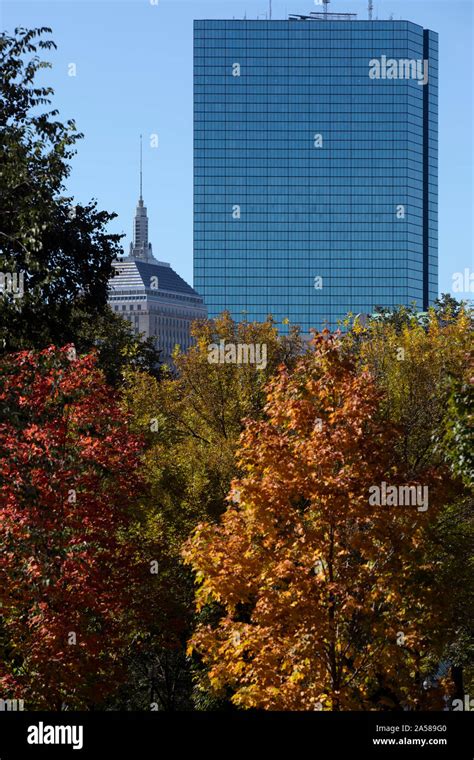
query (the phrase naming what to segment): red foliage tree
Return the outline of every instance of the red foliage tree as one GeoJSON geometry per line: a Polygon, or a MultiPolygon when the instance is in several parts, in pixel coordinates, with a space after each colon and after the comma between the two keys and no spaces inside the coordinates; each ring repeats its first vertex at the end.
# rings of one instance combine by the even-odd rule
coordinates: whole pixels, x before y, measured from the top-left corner
{"type": "Polygon", "coordinates": [[[5,357],[0,362],[0,695],[4,698],[24,698],[27,708],[60,709],[62,704],[77,708],[95,705],[117,684],[120,668],[120,652],[128,637],[127,609],[134,591],[136,559],[132,544],[125,538],[132,519],[130,504],[140,487],[137,469],[142,445],[139,437],[130,434],[127,419],[96,366],[94,355],[76,358],[73,347],[52,348],[39,352],[23,352],[5,357]]]}

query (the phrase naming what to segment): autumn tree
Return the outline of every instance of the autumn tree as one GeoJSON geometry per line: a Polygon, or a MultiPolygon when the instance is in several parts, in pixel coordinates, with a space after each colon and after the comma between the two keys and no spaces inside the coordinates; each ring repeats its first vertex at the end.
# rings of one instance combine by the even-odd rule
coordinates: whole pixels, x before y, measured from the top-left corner
{"type": "MultiPolygon", "coordinates": [[[[150,491],[144,510],[148,516],[141,526],[141,540],[146,543],[152,535],[163,545],[160,580],[168,590],[168,612],[165,617],[161,612],[154,616],[154,625],[143,627],[140,643],[131,659],[134,671],[128,692],[135,690],[138,704],[145,705],[157,700],[161,709],[179,706],[190,707],[191,690],[200,706],[215,707],[217,703],[200,690],[192,690],[191,676],[199,677],[186,655],[186,642],[194,623],[193,586],[191,573],[183,564],[180,553],[182,544],[200,520],[219,516],[226,509],[226,497],[232,480],[238,473],[235,457],[244,417],[261,418],[265,401],[265,385],[281,363],[292,367],[303,346],[297,330],[290,330],[289,336],[280,336],[272,320],[262,323],[235,323],[227,313],[218,318],[195,323],[193,329],[194,345],[185,352],[176,352],[174,357],[175,373],[163,377],[159,383],[144,372],[128,371],[123,395],[125,408],[132,414],[134,430],[146,439],[146,452],[143,459],[143,475],[150,491]],[[266,365],[209,362],[212,346],[221,346],[222,341],[226,345],[265,345],[266,365]]],[[[161,598],[147,599],[147,606],[163,603],[161,598]]]]}
{"type": "MultiPolygon", "coordinates": [[[[302,358],[292,373],[283,369],[269,385],[265,420],[249,421],[240,441],[239,463],[244,475],[233,483],[232,500],[219,525],[201,523],[183,553],[196,572],[198,609],[208,609],[207,622],[200,625],[191,639],[190,650],[198,650],[209,670],[209,678],[216,691],[230,694],[234,705],[272,709],[358,709],[418,704],[423,667],[418,656],[423,639],[432,638],[431,645],[439,645],[433,619],[440,620],[434,588],[424,588],[425,612],[405,600],[403,575],[418,572],[420,581],[435,568],[420,567],[420,539],[427,520],[426,513],[411,506],[376,506],[369,501],[370,488],[383,482],[405,484],[405,473],[396,467],[391,448],[398,431],[380,418],[381,395],[368,371],[359,372],[356,362],[342,351],[341,339],[326,333],[316,336],[312,353],[302,358]]],[[[427,469],[418,480],[430,489],[430,513],[437,510],[440,474],[427,469]]]]}
{"type": "MultiPolygon", "coordinates": [[[[434,559],[438,568],[436,576],[431,582],[445,600],[445,616],[443,624],[446,644],[441,660],[452,664],[452,673],[457,697],[463,690],[463,669],[466,690],[471,689],[474,670],[474,642],[472,626],[474,615],[474,599],[471,580],[473,560],[474,503],[473,499],[472,418],[473,349],[472,310],[445,294],[421,320],[414,310],[397,310],[392,320],[388,311],[383,320],[371,320],[364,328],[356,323],[345,339],[345,349],[358,358],[361,367],[370,370],[383,394],[381,413],[385,420],[397,425],[398,434],[392,447],[397,460],[412,478],[417,478],[428,465],[445,472],[450,469],[444,481],[451,484],[450,492],[437,515],[429,521],[423,540],[423,549],[427,565],[434,559]]],[[[416,575],[411,579],[405,576],[406,597],[419,598],[419,580],[416,575]]],[[[433,652],[432,673],[436,674],[440,662],[433,652]]]]}
{"type": "Polygon", "coordinates": [[[432,309],[421,322],[416,314],[398,310],[394,319],[373,320],[364,328],[356,323],[344,342],[344,350],[358,357],[361,367],[369,369],[384,395],[382,410],[384,417],[399,425],[400,434],[395,443],[397,454],[404,467],[414,475],[429,462],[435,464],[444,460],[441,450],[435,444],[440,432],[446,429],[447,421],[447,407],[453,380],[460,382],[466,377],[472,343],[471,318],[462,308],[456,316],[450,316],[444,312],[441,321],[438,313],[432,309]]]}
{"type": "Polygon", "coordinates": [[[24,699],[27,709],[87,708],[99,704],[120,683],[120,652],[127,646],[131,630],[129,616],[141,577],[148,572],[148,560],[129,539],[135,519],[132,506],[142,488],[139,472],[140,438],[130,432],[129,421],[96,366],[94,356],[77,357],[72,345],[60,350],[52,348],[37,352],[22,352],[0,359],[0,645],[2,652],[0,668],[1,697],[24,699]]]}

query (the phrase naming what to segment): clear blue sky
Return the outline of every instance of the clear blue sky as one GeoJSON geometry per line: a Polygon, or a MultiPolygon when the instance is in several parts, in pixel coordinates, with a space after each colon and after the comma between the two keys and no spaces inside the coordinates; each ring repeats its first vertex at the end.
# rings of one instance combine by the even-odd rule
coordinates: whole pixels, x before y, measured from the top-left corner
{"type": "MultiPolygon", "coordinates": [[[[126,232],[125,247],[131,239],[132,221],[138,194],[138,156],[139,134],[144,134],[144,196],[150,219],[150,236],[156,257],[169,263],[192,284],[192,179],[193,119],[192,85],[193,18],[263,17],[268,9],[268,0],[220,0],[213,2],[190,0],[143,0],[0,0],[1,27],[11,32],[15,26],[50,26],[59,50],[48,55],[54,66],[45,76],[56,92],[54,103],[63,119],[73,118],[86,137],[79,144],[68,188],[80,203],[96,197],[100,207],[119,214],[110,231],[126,232]],[[159,135],[159,148],[149,148],[149,135],[159,135]],[[76,77],[68,76],[68,64],[76,64],[76,77]]],[[[452,292],[452,274],[473,267],[473,0],[374,0],[374,17],[410,20],[440,33],[440,192],[439,196],[440,266],[439,291],[452,292]]],[[[287,13],[305,13],[321,9],[311,0],[273,0],[273,18],[287,19],[287,13]]],[[[330,10],[356,12],[359,18],[367,18],[366,0],[332,0],[330,10]]]]}

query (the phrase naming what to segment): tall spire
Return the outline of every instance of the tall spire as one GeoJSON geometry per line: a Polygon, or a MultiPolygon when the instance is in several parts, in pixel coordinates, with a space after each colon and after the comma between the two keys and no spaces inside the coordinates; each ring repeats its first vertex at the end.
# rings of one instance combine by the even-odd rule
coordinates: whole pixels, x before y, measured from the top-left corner
{"type": "Polygon", "coordinates": [[[140,133],[140,193],[135,215],[133,240],[130,244],[130,248],[129,257],[140,260],[151,262],[155,261],[152,251],[151,243],[148,242],[148,222],[147,211],[143,201],[143,163],[142,136],[140,133]]]}

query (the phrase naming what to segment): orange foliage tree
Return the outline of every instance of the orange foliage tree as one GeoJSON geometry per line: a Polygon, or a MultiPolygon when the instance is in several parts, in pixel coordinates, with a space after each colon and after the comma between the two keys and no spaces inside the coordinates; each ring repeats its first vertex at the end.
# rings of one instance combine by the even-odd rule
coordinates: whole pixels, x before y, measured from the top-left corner
{"type": "Polygon", "coordinates": [[[414,506],[381,506],[369,503],[370,488],[385,482],[392,485],[406,484],[393,456],[393,442],[397,431],[379,415],[381,397],[369,372],[357,368],[353,359],[341,350],[341,339],[326,332],[315,336],[312,348],[290,374],[283,366],[278,376],[269,383],[265,421],[248,421],[241,438],[240,463],[244,476],[233,484],[228,507],[219,524],[201,523],[182,551],[197,575],[197,607],[208,611],[189,643],[189,650],[199,652],[208,668],[210,682],[215,691],[227,692],[235,705],[279,710],[396,708],[422,705],[423,651],[440,647],[442,609],[436,598],[436,560],[428,567],[423,557],[423,531],[441,501],[441,474],[426,469],[417,484],[429,487],[429,509],[423,511],[414,506]]]}

